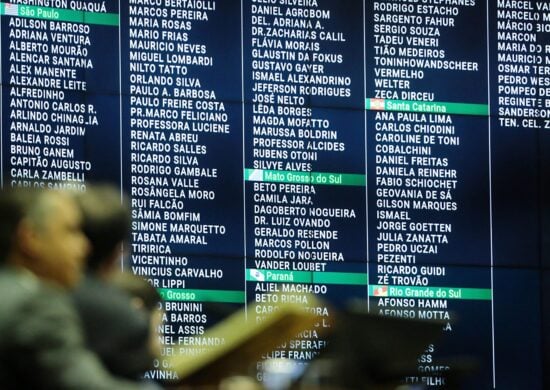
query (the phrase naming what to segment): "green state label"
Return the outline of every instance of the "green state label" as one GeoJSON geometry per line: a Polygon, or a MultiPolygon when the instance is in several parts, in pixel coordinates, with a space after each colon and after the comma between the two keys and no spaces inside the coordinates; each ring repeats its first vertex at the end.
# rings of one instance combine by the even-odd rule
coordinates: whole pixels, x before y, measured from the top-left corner
{"type": "Polygon", "coordinates": [[[119,26],[119,15],[111,13],[103,13],[72,10],[27,5],[4,3],[0,3],[0,14],[3,15],[29,18],[80,23],[116,26],[119,26]]]}
{"type": "Polygon", "coordinates": [[[287,271],[256,269],[247,269],[246,280],[252,282],[268,282],[291,283],[329,284],[350,285],[362,285],[366,286],[368,283],[368,273],[362,273],[329,272],[307,271],[287,271]]]}
{"type": "Polygon", "coordinates": [[[490,289],[467,288],[455,287],[429,287],[407,286],[377,285],[369,285],[369,296],[378,297],[392,297],[415,298],[448,299],[479,300],[492,300],[492,290],[490,289]]]}
{"type": "Polygon", "coordinates": [[[366,180],[366,176],[361,174],[350,174],[338,173],[316,172],[284,171],[273,170],[251,169],[245,169],[244,175],[245,181],[255,181],[298,184],[325,185],[365,186],[366,180]]]}
{"type": "Polygon", "coordinates": [[[392,111],[412,112],[438,114],[459,114],[468,115],[489,116],[489,109],[488,105],[484,104],[458,103],[450,102],[431,102],[423,101],[401,100],[382,99],[374,98],[368,98],[365,103],[365,109],[369,110],[392,111]]]}
{"type": "Polygon", "coordinates": [[[245,303],[245,293],[242,291],[218,290],[169,289],[161,288],[157,290],[164,301],[182,301],[205,302],[241,303],[245,303]]]}

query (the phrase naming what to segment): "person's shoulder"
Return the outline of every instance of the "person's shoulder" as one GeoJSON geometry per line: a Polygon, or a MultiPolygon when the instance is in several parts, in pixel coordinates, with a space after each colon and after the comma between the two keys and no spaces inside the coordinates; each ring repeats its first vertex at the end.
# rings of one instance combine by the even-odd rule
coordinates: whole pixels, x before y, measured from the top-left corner
{"type": "Polygon", "coordinates": [[[117,380],[108,373],[93,354],[85,348],[80,322],[68,293],[64,290],[32,276],[2,269],[0,273],[0,295],[5,303],[3,293],[11,300],[11,312],[6,312],[4,304],[0,313],[0,361],[5,369],[0,378],[0,388],[14,388],[11,384],[17,383],[18,388],[35,388],[38,383],[43,388],[100,390],[115,389],[139,389],[137,385],[131,382],[117,380]],[[7,362],[1,359],[9,355],[7,362]],[[26,372],[32,374],[25,378],[26,372]]]}
{"type": "Polygon", "coordinates": [[[48,296],[50,292],[48,287],[37,278],[25,271],[18,270],[8,267],[0,267],[0,295],[4,304],[2,312],[11,317],[15,312],[20,310],[35,300],[39,299],[45,295],[48,296]]]}
{"type": "Polygon", "coordinates": [[[85,329],[88,331],[89,337],[98,337],[105,332],[112,336],[118,334],[125,338],[148,331],[149,328],[147,316],[140,310],[136,309],[132,303],[131,297],[125,292],[103,280],[88,276],[82,282],[73,293],[73,297],[76,309],[81,318],[85,329]]]}
{"type": "Polygon", "coordinates": [[[109,283],[97,278],[90,276],[86,276],[72,293],[72,296],[79,312],[83,311],[96,310],[114,314],[131,310],[131,297],[127,294],[109,283]]]}
{"type": "Polygon", "coordinates": [[[0,330],[5,337],[3,337],[3,344],[12,345],[30,346],[55,339],[61,332],[65,333],[63,337],[78,340],[79,320],[65,291],[24,272],[20,272],[9,270],[1,270],[0,275],[0,293],[3,303],[3,309],[0,315],[0,330]]]}

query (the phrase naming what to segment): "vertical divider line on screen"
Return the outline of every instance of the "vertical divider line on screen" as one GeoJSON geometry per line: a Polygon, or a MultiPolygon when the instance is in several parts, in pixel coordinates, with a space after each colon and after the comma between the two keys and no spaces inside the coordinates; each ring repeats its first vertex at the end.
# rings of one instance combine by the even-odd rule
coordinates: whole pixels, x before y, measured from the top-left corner
{"type": "MultiPolygon", "coordinates": [[[[0,110],[0,188],[4,188],[4,158],[3,154],[4,150],[3,139],[3,110],[0,110]]],[[[3,107],[3,93],[5,86],[5,81],[2,77],[3,72],[2,69],[2,61],[0,61],[0,107],[3,107]]],[[[3,55],[3,49],[1,39],[0,41],[0,58],[4,58],[3,55]]],[[[0,13],[0,31],[2,31],[2,21],[3,19],[0,13]]],[[[4,6],[2,3],[2,12],[4,6]]]]}
{"type": "Polygon", "coordinates": [[[243,217],[243,269],[244,273],[243,278],[244,290],[244,294],[245,316],[248,321],[246,308],[248,307],[246,274],[247,270],[247,240],[246,235],[247,231],[246,214],[246,185],[245,170],[246,166],[245,155],[245,108],[244,85],[244,0],[241,0],[240,2],[241,10],[240,8],[241,14],[241,60],[241,103],[242,141],[242,169],[241,173],[242,177],[243,217]]]}
{"type": "Polygon", "coordinates": [[[491,328],[492,338],[491,342],[492,350],[492,374],[493,388],[496,388],[496,367],[495,344],[495,326],[494,291],[494,263],[493,240],[493,219],[492,184],[492,164],[491,143],[492,139],[491,116],[491,101],[490,96],[491,86],[490,55],[490,25],[489,21],[490,11],[490,2],[486,2],[486,21],[487,59],[487,92],[488,114],[487,118],[488,130],[488,143],[489,195],[489,223],[490,229],[489,233],[490,255],[490,268],[491,290],[491,318],[492,324],[491,328]]]}
{"type": "MultiPolygon", "coordinates": [[[[365,151],[364,160],[365,184],[365,231],[366,237],[365,246],[367,277],[367,289],[366,293],[367,305],[367,312],[370,312],[370,298],[369,294],[370,288],[370,281],[368,276],[370,273],[370,263],[369,240],[369,227],[368,223],[369,219],[368,196],[367,151],[368,142],[367,131],[367,114],[368,110],[363,109],[364,117],[364,153],[365,151]]],[[[362,105],[366,100],[367,96],[366,83],[367,72],[366,65],[366,9],[365,0],[363,0],[363,88],[363,94],[362,105]]]]}
{"type": "MultiPolygon", "coordinates": [[[[120,188],[121,204],[123,200],[124,189],[123,184],[123,136],[122,101],[123,96],[122,91],[122,53],[121,40],[122,42],[121,31],[122,22],[121,17],[121,4],[119,1],[118,6],[118,34],[119,64],[119,92],[119,150],[119,162],[120,184],[120,188]]],[[[122,257],[121,266],[121,272],[124,272],[124,260],[122,257]]],[[[122,251],[126,250],[123,246],[122,251]]]]}

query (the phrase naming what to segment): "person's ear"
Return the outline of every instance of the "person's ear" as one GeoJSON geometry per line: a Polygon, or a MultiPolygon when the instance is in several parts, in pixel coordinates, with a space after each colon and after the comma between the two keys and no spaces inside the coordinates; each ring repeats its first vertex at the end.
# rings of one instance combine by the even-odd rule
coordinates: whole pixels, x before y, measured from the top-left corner
{"type": "Polygon", "coordinates": [[[107,277],[113,273],[118,271],[120,268],[120,262],[118,262],[122,259],[123,251],[123,241],[120,241],[111,252],[105,259],[100,266],[100,273],[107,277]]]}
{"type": "Polygon", "coordinates": [[[23,219],[18,225],[15,231],[13,247],[20,253],[26,257],[34,258],[36,254],[42,252],[41,242],[39,239],[39,234],[35,226],[27,219],[23,219]]]}

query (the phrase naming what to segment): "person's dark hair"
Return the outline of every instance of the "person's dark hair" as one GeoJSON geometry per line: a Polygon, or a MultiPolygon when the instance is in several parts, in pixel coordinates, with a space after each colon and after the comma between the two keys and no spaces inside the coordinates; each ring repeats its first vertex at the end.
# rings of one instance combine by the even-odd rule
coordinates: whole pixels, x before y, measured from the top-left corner
{"type": "Polygon", "coordinates": [[[12,248],[14,237],[17,227],[24,218],[29,218],[33,223],[38,224],[46,217],[48,206],[44,194],[48,191],[41,188],[8,187],[0,190],[0,264],[5,262],[12,248]]]}
{"type": "Polygon", "coordinates": [[[14,233],[17,226],[23,217],[24,215],[22,206],[17,202],[17,198],[14,194],[14,190],[11,188],[0,190],[0,259],[0,263],[4,263],[9,253],[12,246],[14,233]]]}
{"type": "Polygon", "coordinates": [[[76,200],[81,210],[83,218],[82,229],[89,240],[92,247],[87,263],[87,268],[93,272],[99,268],[105,261],[110,260],[112,254],[118,244],[128,239],[130,234],[131,220],[130,210],[125,198],[121,194],[120,190],[110,185],[102,184],[104,185],[90,185],[85,192],[81,193],[76,196],[76,200]]]}
{"type": "Polygon", "coordinates": [[[145,279],[143,277],[126,272],[121,272],[114,275],[110,280],[111,283],[119,289],[123,291],[133,298],[137,298],[143,305],[144,309],[150,312],[157,308],[160,301],[162,301],[162,298],[156,289],[145,279]]]}

